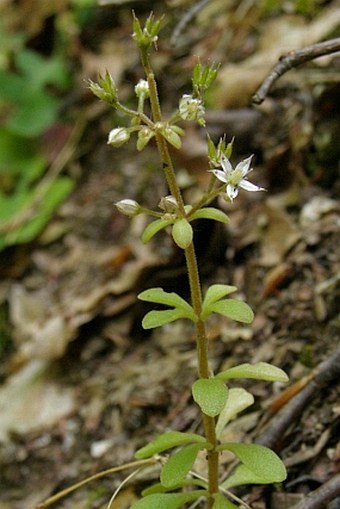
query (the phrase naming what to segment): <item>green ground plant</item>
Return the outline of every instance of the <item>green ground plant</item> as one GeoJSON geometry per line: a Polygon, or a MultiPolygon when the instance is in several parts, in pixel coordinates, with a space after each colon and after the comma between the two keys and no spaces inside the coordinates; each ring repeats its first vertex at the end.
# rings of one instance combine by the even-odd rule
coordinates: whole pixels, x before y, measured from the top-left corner
{"type": "Polygon", "coordinates": [[[60,99],[58,93],[70,86],[70,76],[63,56],[56,54],[47,58],[24,46],[24,36],[8,34],[0,24],[0,40],[6,42],[0,55],[0,113],[3,121],[0,130],[0,251],[8,246],[28,242],[34,239],[42,230],[59,204],[64,200],[73,188],[73,182],[69,177],[56,175],[51,178],[44,178],[48,162],[41,149],[38,138],[59,119],[60,99]]]}
{"type": "MultiPolygon", "coordinates": [[[[196,331],[197,367],[198,376],[192,387],[192,397],[200,408],[202,419],[202,434],[176,431],[168,431],[156,437],[136,452],[134,462],[102,472],[58,494],[38,506],[43,508],[86,482],[129,468],[135,469],[125,480],[129,480],[146,466],[157,463],[161,465],[159,482],[143,491],[139,500],[130,509],[178,509],[189,503],[200,503],[210,509],[237,509],[242,502],[229,490],[239,485],[281,483],[286,477],[286,470],[280,458],[270,449],[257,444],[221,441],[222,432],[229,420],[253,403],[254,397],[243,388],[228,388],[228,381],[236,379],[253,379],[277,382],[288,382],[288,377],[281,369],[264,362],[253,364],[245,363],[214,374],[209,363],[209,345],[205,323],[211,314],[217,313],[229,319],[248,324],[253,321],[253,311],[244,301],[230,297],[238,288],[224,284],[213,284],[203,294],[196,258],[192,222],[203,218],[228,224],[229,218],[225,213],[210,205],[218,195],[232,202],[237,196],[240,188],[253,193],[264,190],[246,179],[251,170],[251,156],[234,166],[230,162],[232,143],[227,144],[224,138],[215,145],[209,137],[207,141],[211,178],[206,190],[195,203],[185,204],[169,150],[169,144],[176,149],[180,148],[184,131],[178,124],[183,120],[196,122],[201,126],[205,125],[204,95],[217,76],[218,65],[205,66],[197,62],[192,75],[192,92],[181,97],[177,109],[170,118],[163,118],[158,92],[150,56],[157,42],[161,21],[150,15],[143,27],[135,16],[133,20],[133,37],[138,47],[146,79],[140,80],[135,89],[138,105],[134,111],[120,103],[116,85],[108,72],[96,83],[90,82],[89,87],[96,96],[131,119],[129,127],[116,127],[109,132],[108,143],[114,147],[119,147],[128,141],[133,134],[137,136],[137,150],[143,150],[151,139],[155,139],[160,157],[161,164],[170,194],[159,198],[159,210],[149,210],[130,198],[121,199],[116,205],[120,212],[130,217],[147,213],[152,219],[142,234],[142,240],[147,243],[160,231],[166,229],[177,246],[184,251],[191,294],[190,303],[174,292],[167,292],[160,288],[151,288],[139,294],[138,299],[153,303],[159,308],[147,313],[142,322],[144,329],[154,329],[179,319],[192,320],[196,331]],[[223,451],[230,451],[238,461],[238,465],[226,480],[221,481],[220,456],[223,451]],[[202,450],[205,454],[207,466],[205,479],[195,473],[194,466],[196,458],[202,450]]],[[[110,508],[118,490],[109,503],[110,508]]]]}

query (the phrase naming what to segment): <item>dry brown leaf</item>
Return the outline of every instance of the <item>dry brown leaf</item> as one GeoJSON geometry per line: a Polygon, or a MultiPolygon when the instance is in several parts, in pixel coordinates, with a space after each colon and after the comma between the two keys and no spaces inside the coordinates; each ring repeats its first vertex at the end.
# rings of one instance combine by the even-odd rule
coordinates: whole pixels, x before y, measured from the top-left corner
{"type": "Polygon", "coordinates": [[[54,425],[63,418],[70,414],[75,408],[75,397],[73,389],[60,388],[54,381],[50,379],[50,366],[48,362],[42,361],[32,361],[16,373],[9,377],[0,390],[0,411],[1,415],[0,426],[0,441],[5,441],[11,432],[23,434],[34,431],[43,430],[54,425]]]}

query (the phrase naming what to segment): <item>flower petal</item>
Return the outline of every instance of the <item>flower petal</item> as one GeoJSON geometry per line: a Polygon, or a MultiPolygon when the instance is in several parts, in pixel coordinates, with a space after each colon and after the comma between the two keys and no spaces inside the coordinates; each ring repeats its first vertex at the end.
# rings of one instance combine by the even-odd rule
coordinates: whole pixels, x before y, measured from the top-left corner
{"type": "Polygon", "coordinates": [[[231,201],[233,201],[233,199],[237,197],[238,193],[238,189],[237,187],[230,184],[228,184],[226,190],[226,192],[231,201]]]}
{"type": "Polygon", "coordinates": [[[224,171],[222,170],[216,169],[212,169],[214,170],[208,170],[208,171],[213,173],[218,179],[219,180],[224,183],[227,183],[227,177],[224,171]]]}
{"type": "Polygon", "coordinates": [[[240,187],[245,190],[251,192],[261,191],[265,191],[266,189],[262,187],[256,185],[252,183],[246,179],[242,179],[239,183],[239,187],[240,187]]]}
{"type": "Polygon", "coordinates": [[[228,178],[228,174],[229,176],[233,170],[232,166],[228,158],[223,154],[221,158],[221,164],[222,168],[228,178]]]}
{"type": "Polygon", "coordinates": [[[238,163],[236,167],[235,166],[235,171],[240,171],[243,177],[245,176],[251,171],[250,166],[253,155],[251,155],[251,156],[238,163]]]}

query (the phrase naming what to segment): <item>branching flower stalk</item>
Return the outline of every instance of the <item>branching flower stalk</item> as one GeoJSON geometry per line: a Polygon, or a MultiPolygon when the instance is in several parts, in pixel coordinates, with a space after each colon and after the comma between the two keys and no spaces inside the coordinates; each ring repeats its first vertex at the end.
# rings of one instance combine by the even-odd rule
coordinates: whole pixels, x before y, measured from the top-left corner
{"type": "Polygon", "coordinates": [[[193,398],[201,410],[204,435],[172,431],[163,433],[135,453],[137,461],[153,457],[169,449],[180,448],[171,454],[161,469],[160,483],[143,491],[141,499],[132,505],[132,509],[156,509],[164,506],[168,509],[176,509],[205,497],[208,509],[237,509],[236,505],[225,495],[231,487],[246,484],[265,484],[284,481],[287,473],[281,461],[273,451],[257,444],[225,442],[221,441],[221,432],[230,419],[254,402],[252,395],[243,389],[229,389],[225,381],[234,378],[250,378],[271,381],[287,382],[288,377],[282,370],[266,363],[241,364],[214,375],[209,365],[209,346],[206,328],[206,319],[213,313],[244,323],[250,323],[254,317],[251,309],[244,301],[225,297],[237,290],[234,286],[222,284],[212,284],[203,296],[193,240],[192,221],[204,218],[228,224],[229,219],[224,212],[208,205],[219,195],[232,202],[237,196],[240,188],[252,192],[265,190],[248,181],[247,177],[251,170],[251,156],[237,164],[235,168],[231,165],[232,142],[227,144],[224,137],[215,145],[209,137],[207,142],[211,176],[210,184],[195,204],[185,204],[176,176],[169,149],[169,144],[178,149],[181,145],[181,136],[185,133],[177,123],[182,120],[195,122],[200,126],[204,126],[204,95],[215,79],[218,69],[215,64],[205,67],[199,63],[195,66],[192,79],[193,91],[180,99],[178,108],[169,119],[163,119],[156,82],[150,59],[150,52],[157,42],[161,22],[150,15],[143,28],[135,15],[133,21],[133,36],[139,49],[146,80],[141,80],[134,89],[139,103],[135,111],[119,103],[117,87],[108,72],[96,83],[90,82],[89,87],[95,95],[131,118],[130,127],[114,127],[109,134],[108,143],[117,148],[128,141],[132,134],[137,134],[137,149],[142,151],[151,139],[155,138],[170,195],[161,198],[158,206],[160,211],[149,210],[128,197],[115,204],[120,212],[130,217],[143,213],[153,218],[142,234],[142,242],[147,242],[160,231],[167,228],[178,247],[184,251],[190,288],[191,299],[190,304],[174,292],[169,293],[160,288],[151,288],[139,294],[138,299],[159,304],[168,308],[147,312],[141,324],[146,329],[156,328],[178,319],[189,319],[195,324],[198,376],[192,387],[193,398]],[[225,449],[236,456],[240,463],[226,481],[219,485],[219,455],[225,449]],[[189,476],[199,451],[205,451],[207,459],[207,482],[189,476]],[[144,101],[149,100],[151,111],[150,118],[144,112],[144,101]],[[191,485],[191,490],[177,491],[191,485]]]}
{"type": "MultiPolygon", "coordinates": [[[[213,495],[218,492],[218,453],[216,450],[217,442],[215,430],[215,419],[207,415],[203,414],[203,422],[205,434],[208,442],[212,445],[212,449],[208,451],[207,455],[208,467],[209,494],[208,503],[208,509],[212,508],[214,502],[213,495]]],[[[177,182],[175,173],[167,142],[162,134],[156,133],[156,140],[166,179],[171,193],[177,201],[180,214],[184,217],[185,213],[184,204],[181,192],[177,182]]],[[[202,294],[195,249],[192,241],[185,250],[184,249],[189,281],[192,305],[196,316],[200,317],[202,310],[202,294]]],[[[156,123],[162,123],[162,114],[159,99],[157,85],[150,61],[149,50],[148,46],[139,45],[141,60],[149,86],[149,95],[153,120],[156,123]]],[[[200,319],[195,323],[196,331],[197,352],[198,364],[198,373],[200,378],[209,378],[212,374],[209,366],[208,355],[208,341],[204,320],[200,319]]]]}

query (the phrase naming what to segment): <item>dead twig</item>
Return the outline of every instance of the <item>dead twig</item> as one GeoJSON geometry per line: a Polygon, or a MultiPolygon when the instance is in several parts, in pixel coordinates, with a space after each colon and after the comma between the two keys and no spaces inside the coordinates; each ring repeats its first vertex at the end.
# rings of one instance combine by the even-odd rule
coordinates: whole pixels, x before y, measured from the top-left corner
{"type": "Polygon", "coordinates": [[[322,388],[335,379],[340,376],[340,347],[335,352],[318,366],[314,373],[313,377],[308,384],[281,409],[271,421],[266,430],[256,439],[256,443],[272,448],[276,446],[292,423],[301,415],[309,400],[322,388]]]}
{"type": "Polygon", "coordinates": [[[285,55],[281,56],[278,63],[273,68],[269,74],[262,83],[256,92],[253,96],[252,101],[255,104],[261,104],[268,94],[271,87],[276,80],[289,70],[311,60],[315,59],[322,56],[331,54],[340,51],[340,37],[332,39],[323,42],[307,46],[301,49],[292,51],[285,55]]]}
{"type": "Polygon", "coordinates": [[[183,15],[179,22],[174,29],[170,39],[170,45],[174,47],[178,46],[178,41],[182,33],[186,27],[196,15],[210,0],[200,0],[192,6],[188,12],[183,15]]]}
{"type": "Polygon", "coordinates": [[[330,501],[335,499],[340,493],[340,474],[337,474],[324,484],[320,487],[313,491],[309,494],[300,502],[298,504],[294,505],[292,509],[320,509],[324,507],[326,503],[330,501]]]}

